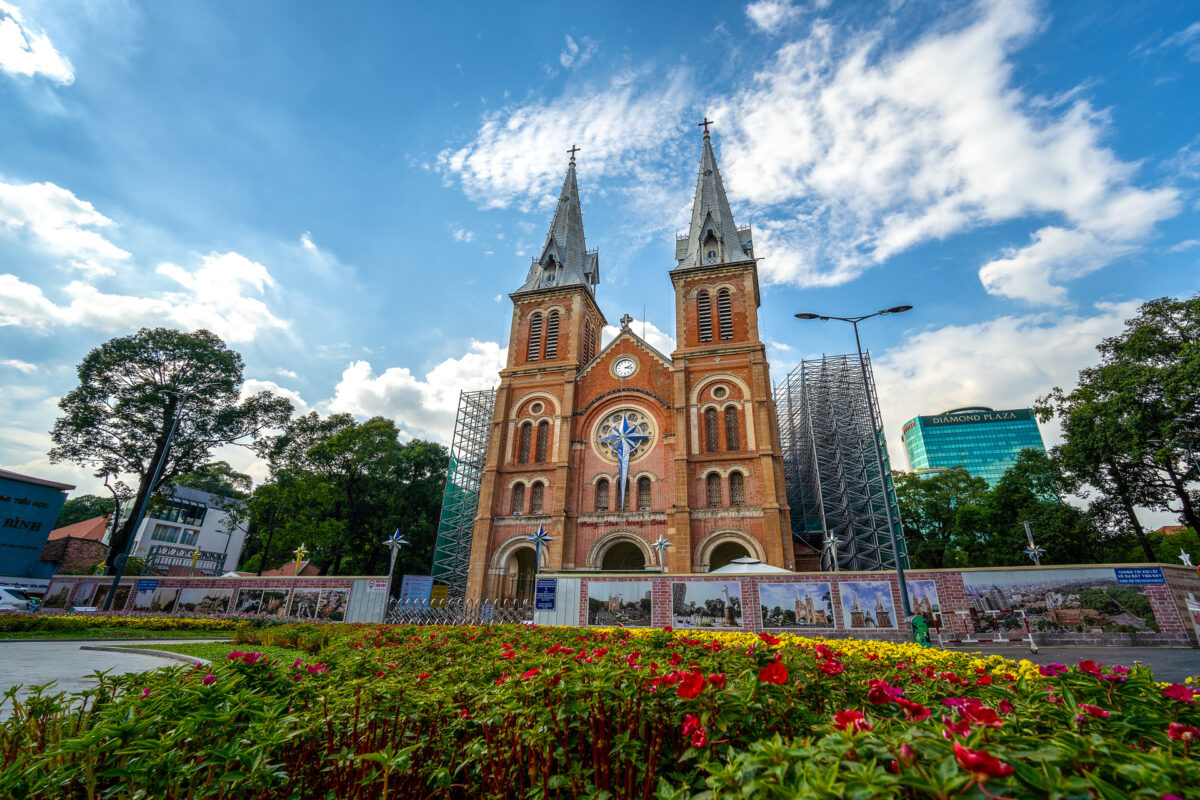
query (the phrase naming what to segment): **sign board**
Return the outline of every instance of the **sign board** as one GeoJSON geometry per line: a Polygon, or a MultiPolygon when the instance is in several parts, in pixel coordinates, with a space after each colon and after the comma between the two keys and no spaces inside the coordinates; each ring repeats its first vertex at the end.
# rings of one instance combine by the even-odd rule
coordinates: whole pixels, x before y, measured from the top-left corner
{"type": "Polygon", "coordinates": [[[1161,568],[1157,567],[1134,567],[1132,568],[1114,568],[1115,576],[1118,584],[1133,585],[1166,584],[1165,578],[1161,568]]]}
{"type": "Polygon", "coordinates": [[[433,586],[433,577],[426,575],[404,575],[399,600],[421,600],[426,601],[430,600],[433,586]]]}
{"type": "Polygon", "coordinates": [[[431,604],[436,607],[444,607],[448,597],[448,586],[443,584],[436,584],[432,587],[431,596],[431,604]]]}
{"type": "Polygon", "coordinates": [[[366,587],[366,591],[369,592],[381,593],[387,590],[387,579],[368,579],[366,587]]]}
{"type": "Polygon", "coordinates": [[[1033,420],[1033,415],[1031,409],[1015,409],[1011,410],[991,411],[973,411],[935,416],[923,416],[919,418],[922,425],[928,426],[954,425],[988,423],[1006,421],[1033,420]]]}
{"type": "Polygon", "coordinates": [[[152,591],[158,588],[159,581],[155,579],[142,579],[137,582],[136,591],[152,591]]]}
{"type": "Polygon", "coordinates": [[[551,611],[555,610],[555,606],[557,586],[557,579],[551,578],[538,578],[536,582],[535,591],[535,611],[551,611]]]}

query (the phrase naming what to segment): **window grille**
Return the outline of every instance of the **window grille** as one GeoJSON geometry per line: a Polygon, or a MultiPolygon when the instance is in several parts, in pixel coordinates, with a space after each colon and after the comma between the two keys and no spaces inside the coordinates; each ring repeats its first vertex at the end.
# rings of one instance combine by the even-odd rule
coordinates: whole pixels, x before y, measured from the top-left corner
{"type": "Polygon", "coordinates": [[[536,461],[543,464],[547,459],[547,454],[550,425],[548,421],[543,420],[538,425],[536,447],[536,461]]]}
{"type": "Polygon", "coordinates": [[[708,507],[720,507],[722,503],[722,496],[721,479],[718,473],[710,473],[707,478],[707,503],[708,507]]]}
{"type": "Polygon", "coordinates": [[[710,408],[705,411],[704,417],[705,423],[705,443],[707,452],[717,452],[719,448],[718,416],[716,409],[710,408]]]}
{"type": "Polygon", "coordinates": [[[518,463],[525,464],[529,463],[531,439],[532,433],[532,423],[526,422],[521,426],[519,444],[518,463]]]}
{"type": "Polygon", "coordinates": [[[512,515],[520,515],[524,512],[525,488],[524,484],[518,484],[512,489],[511,512],[512,515]]]}
{"type": "Polygon", "coordinates": [[[548,314],[546,333],[546,359],[555,359],[557,352],[558,337],[559,325],[559,315],[557,311],[548,314]]]}
{"type": "Polygon", "coordinates": [[[597,512],[607,512],[609,509],[609,503],[610,485],[608,479],[602,479],[597,482],[596,489],[596,501],[595,503],[597,512]]]}
{"type": "Polygon", "coordinates": [[[531,318],[530,325],[530,330],[527,357],[527,361],[537,361],[539,357],[541,345],[542,317],[540,313],[535,315],[531,318]]]}
{"type": "Polygon", "coordinates": [[[733,329],[730,293],[726,290],[722,290],[718,292],[718,311],[720,330],[720,338],[723,340],[729,340],[733,339],[733,329]]]}
{"type": "Polygon", "coordinates": [[[744,476],[739,472],[731,472],[730,479],[730,497],[732,506],[741,506],[745,505],[745,489],[744,476]]]}
{"type": "Polygon", "coordinates": [[[643,476],[637,480],[637,496],[638,510],[643,511],[650,510],[651,504],[651,481],[649,477],[643,476]]]}
{"type": "Polygon", "coordinates": [[[712,342],[712,336],[711,300],[707,291],[701,291],[697,297],[697,306],[699,337],[700,342],[712,342]]]}
{"type": "Polygon", "coordinates": [[[544,494],[544,484],[540,482],[533,483],[531,495],[531,504],[530,513],[534,515],[541,514],[543,510],[544,494]]]}
{"type": "Polygon", "coordinates": [[[731,451],[741,450],[740,435],[738,417],[736,408],[731,406],[726,408],[724,413],[725,417],[726,445],[727,449],[731,451]]]}

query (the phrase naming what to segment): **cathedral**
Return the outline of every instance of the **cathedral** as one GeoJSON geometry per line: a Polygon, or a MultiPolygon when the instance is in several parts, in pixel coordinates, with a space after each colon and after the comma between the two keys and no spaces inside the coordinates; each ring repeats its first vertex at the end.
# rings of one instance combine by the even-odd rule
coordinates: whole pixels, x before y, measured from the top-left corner
{"type": "Polygon", "coordinates": [[[759,285],[751,229],[735,224],[705,123],[690,230],[676,241],[676,265],[664,274],[675,295],[676,350],[666,355],[634,333],[629,315],[621,316],[618,336],[601,348],[601,332],[608,321],[596,299],[600,254],[586,245],[573,151],[543,249],[514,293],[507,361],[496,394],[471,545],[468,598],[526,597],[531,595],[536,555],[529,537],[541,527],[551,540],[541,551],[541,572],[705,573],[743,557],[794,570],[798,556],[793,543],[784,486],[779,434],[765,349],[758,332],[759,285]]]}

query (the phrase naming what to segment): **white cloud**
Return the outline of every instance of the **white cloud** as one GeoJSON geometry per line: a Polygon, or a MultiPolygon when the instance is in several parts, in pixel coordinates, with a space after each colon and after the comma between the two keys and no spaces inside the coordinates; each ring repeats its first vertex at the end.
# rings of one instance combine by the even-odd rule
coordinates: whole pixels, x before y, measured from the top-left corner
{"type": "Polygon", "coordinates": [[[577,69],[587,63],[594,56],[598,49],[598,44],[587,36],[582,37],[578,42],[568,34],[565,38],[565,48],[560,52],[559,61],[563,68],[577,69]]]}
{"type": "Polygon", "coordinates": [[[37,372],[37,365],[17,359],[0,359],[0,367],[11,368],[26,374],[37,372]]]}
{"type": "Polygon", "coordinates": [[[771,34],[778,33],[780,29],[798,17],[803,9],[788,0],[759,0],[746,6],[745,11],[751,22],[758,30],[771,34]]]}
{"type": "Polygon", "coordinates": [[[1168,252],[1182,252],[1197,246],[1200,246],[1200,239],[1186,239],[1169,248],[1168,252]]]}
{"type": "Polygon", "coordinates": [[[299,393],[294,390],[283,387],[274,381],[257,379],[248,379],[243,382],[241,393],[242,398],[266,391],[291,401],[297,414],[306,414],[310,409],[308,403],[303,400],[299,393]]]}
{"type": "Polygon", "coordinates": [[[423,379],[416,376],[406,367],[392,367],[377,375],[368,361],[356,361],[346,367],[327,406],[330,412],[348,412],[361,417],[382,416],[394,419],[410,436],[428,437],[448,444],[452,435],[460,391],[491,388],[499,383],[498,371],[506,364],[506,349],[493,342],[472,341],[468,352],[460,358],[447,358],[424,375],[423,379]]]}
{"type": "Polygon", "coordinates": [[[73,83],[74,77],[72,65],[66,57],[59,53],[43,30],[34,28],[11,3],[0,0],[0,69],[11,74],[30,76],[41,74],[62,85],[73,83]]]}
{"type": "Polygon", "coordinates": [[[285,368],[280,367],[275,369],[276,374],[285,377],[295,380],[299,377],[296,372],[285,368]]]}
{"type": "Polygon", "coordinates": [[[565,162],[565,143],[577,143],[581,149],[580,168],[592,180],[608,174],[626,175],[630,166],[676,136],[676,129],[689,97],[684,71],[674,69],[657,89],[641,90],[639,86],[648,76],[622,73],[603,89],[573,92],[569,97],[508,107],[485,115],[475,138],[460,149],[444,149],[438,156],[439,170],[446,176],[456,178],[470,198],[487,208],[502,208],[518,202],[527,207],[552,197],[562,179],[565,162]],[[621,136],[612,135],[613,120],[621,120],[621,136]]]}
{"type": "MultiPolygon", "coordinates": [[[[33,245],[53,255],[65,258],[69,266],[90,276],[113,274],[116,267],[130,259],[129,253],[113,244],[94,229],[114,226],[113,221],[98,212],[90,202],[80,200],[70,191],[51,183],[9,184],[0,182],[0,231],[27,236],[33,245]]],[[[0,32],[4,23],[0,19],[0,32]]]]}
{"type": "MultiPolygon", "coordinates": [[[[1053,387],[1073,388],[1080,370],[1099,361],[1095,348],[1098,342],[1121,331],[1125,320],[1136,314],[1140,299],[1116,304],[1097,304],[1092,315],[1033,314],[1001,317],[968,325],[954,325],[912,333],[903,343],[880,354],[873,365],[892,461],[898,468],[907,466],[900,438],[901,426],[914,416],[934,414],[956,407],[982,405],[1000,409],[1027,407],[1053,387]]],[[[1042,427],[1048,446],[1061,439],[1056,425],[1042,427]]]]}
{"type": "Polygon", "coordinates": [[[276,284],[264,266],[234,252],[219,254],[214,252],[202,257],[200,266],[190,271],[171,263],[161,264],[155,271],[182,286],[182,291],[159,291],[140,296],[105,293],[82,281],[69,282],[62,291],[71,299],[68,304],[60,305],[47,298],[41,289],[10,274],[0,274],[0,325],[25,325],[42,329],[58,326],[81,325],[107,332],[125,331],[140,325],[175,325],[189,330],[208,328],[229,342],[246,342],[268,329],[285,329],[287,324],[271,312],[263,301],[246,293],[260,293],[276,284]]]}
{"type": "MultiPolygon", "coordinates": [[[[632,331],[661,353],[669,357],[676,347],[675,339],[667,333],[648,321],[644,324],[640,321],[631,322],[632,331]]],[[[603,328],[601,334],[602,347],[608,345],[617,335],[621,331],[618,326],[608,325],[603,328]]]]}
{"type": "Polygon", "coordinates": [[[300,240],[301,245],[305,250],[312,251],[317,251],[318,249],[311,237],[311,232],[307,231],[301,235],[300,240]]]}
{"type": "Polygon", "coordinates": [[[473,241],[475,237],[474,232],[460,226],[452,228],[452,235],[455,241],[462,243],[468,243],[473,241]]]}
{"type": "Polygon", "coordinates": [[[1041,25],[1031,2],[983,2],[954,27],[940,27],[902,50],[889,52],[882,32],[848,36],[824,22],[813,23],[806,37],[784,44],[748,90],[710,110],[722,122],[723,164],[731,195],[752,203],[765,279],[805,286],[830,286],[848,282],[866,269],[925,241],[944,238],[976,227],[1032,217],[1040,229],[1031,244],[987,264],[985,286],[994,293],[1029,300],[1062,300],[1057,284],[1099,267],[1148,238],[1157,222],[1178,213],[1179,194],[1171,188],[1142,189],[1133,185],[1137,165],[1122,162],[1103,144],[1109,121],[1080,98],[1061,108],[1027,96],[1013,84],[1011,54],[1026,43],[1041,25]],[[1029,274],[1040,268],[1055,291],[1034,298],[1029,274]]]}
{"type": "Polygon", "coordinates": [[[1186,58],[1190,61],[1200,61],[1200,20],[1191,24],[1187,28],[1170,35],[1159,46],[1163,48],[1174,47],[1180,47],[1184,49],[1186,58]]]}

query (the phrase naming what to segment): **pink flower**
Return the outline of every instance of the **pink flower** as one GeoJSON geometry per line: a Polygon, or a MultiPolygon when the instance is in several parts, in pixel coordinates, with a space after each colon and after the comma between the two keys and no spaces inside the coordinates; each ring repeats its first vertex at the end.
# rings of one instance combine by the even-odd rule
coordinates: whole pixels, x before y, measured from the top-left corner
{"type": "Polygon", "coordinates": [[[919,721],[927,719],[932,713],[930,709],[919,703],[917,703],[901,697],[896,699],[896,703],[904,708],[909,719],[919,721]]]}
{"type": "Polygon", "coordinates": [[[1014,705],[1009,701],[1005,699],[1000,701],[997,705],[997,709],[1001,715],[1006,715],[1011,714],[1015,709],[1014,705]]]}
{"type": "Polygon", "coordinates": [[[1169,723],[1168,734],[1169,738],[1177,741],[1181,741],[1190,746],[1194,741],[1200,740],[1200,729],[1190,725],[1186,725],[1175,722],[1169,723]]]}
{"type": "Polygon", "coordinates": [[[1069,672],[1068,668],[1063,664],[1059,663],[1054,663],[1049,665],[1039,666],[1039,674],[1043,677],[1053,677],[1069,672]]]}
{"type": "Polygon", "coordinates": [[[139,699],[143,700],[150,696],[152,690],[148,687],[145,687],[139,699]]]}
{"type": "Polygon", "coordinates": [[[868,701],[876,705],[883,705],[893,702],[903,694],[903,690],[899,687],[890,685],[887,682],[875,679],[871,679],[870,684],[871,687],[867,696],[868,701]]]}
{"type": "Polygon", "coordinates": [[[844,710],[834,715],[833,723],[835,727],[841,730],[851,729],[853,733],[868,731],[873,730],[873,726],[866,723],[865,717],[861,712],[854,710],[844,710]]]}
{"type": "Polygon", "coordinates": [[[216,676],[211,673],[207,673],[202,680],[203,685],[210,685],[216,682],[216,676]]]}
{"type": "Polygon", "coordinates": [[[1192,705],[1196,705],[1196,701],[1192,699],[1196,693],[1191,688],[1181,684],[1173,684],[1162,690],[1162,694],[1167,697],[1176,701],[1192,705]]]}
{"type": "Polygon", "coordinates": [[[1089,659],[1080,662],[1078,666],[1080,671],[1098,677],[1103,675],[1101,670],[1102,664],[1089,659]]]}
{"type": "Polygon", "coordinates": [[[1097,718],[1109,718],[1111,713],[1097,706],[1088,704],[1078,704],[1077,708],[1085,712],[1092,717],[1097,718]]]}
{"type": "Polygon", "coordinates": [[[300,681],[302,679],[302,675],[298,673],[293,676],[293,681],[296,682],[300,681]]]}
{"type": "Polygon", "coordinates": [[[242,651],[231,651],[227,656],[227,660],[237,660],[243,655],[242,651]]]}
{"type": "Polygon", "coordinates": [[[303,664],[303,660],[299,658],[297,658],[293,663],[293,668],[297,668],[303,664]]]}
{"type": "Polygon", "coordinates": [[[838,674],[844,671],[844,667],[840,662],[834,661],[827,661],[818,665],[818,669],[826,675],[833,676],[838,674]]]}

